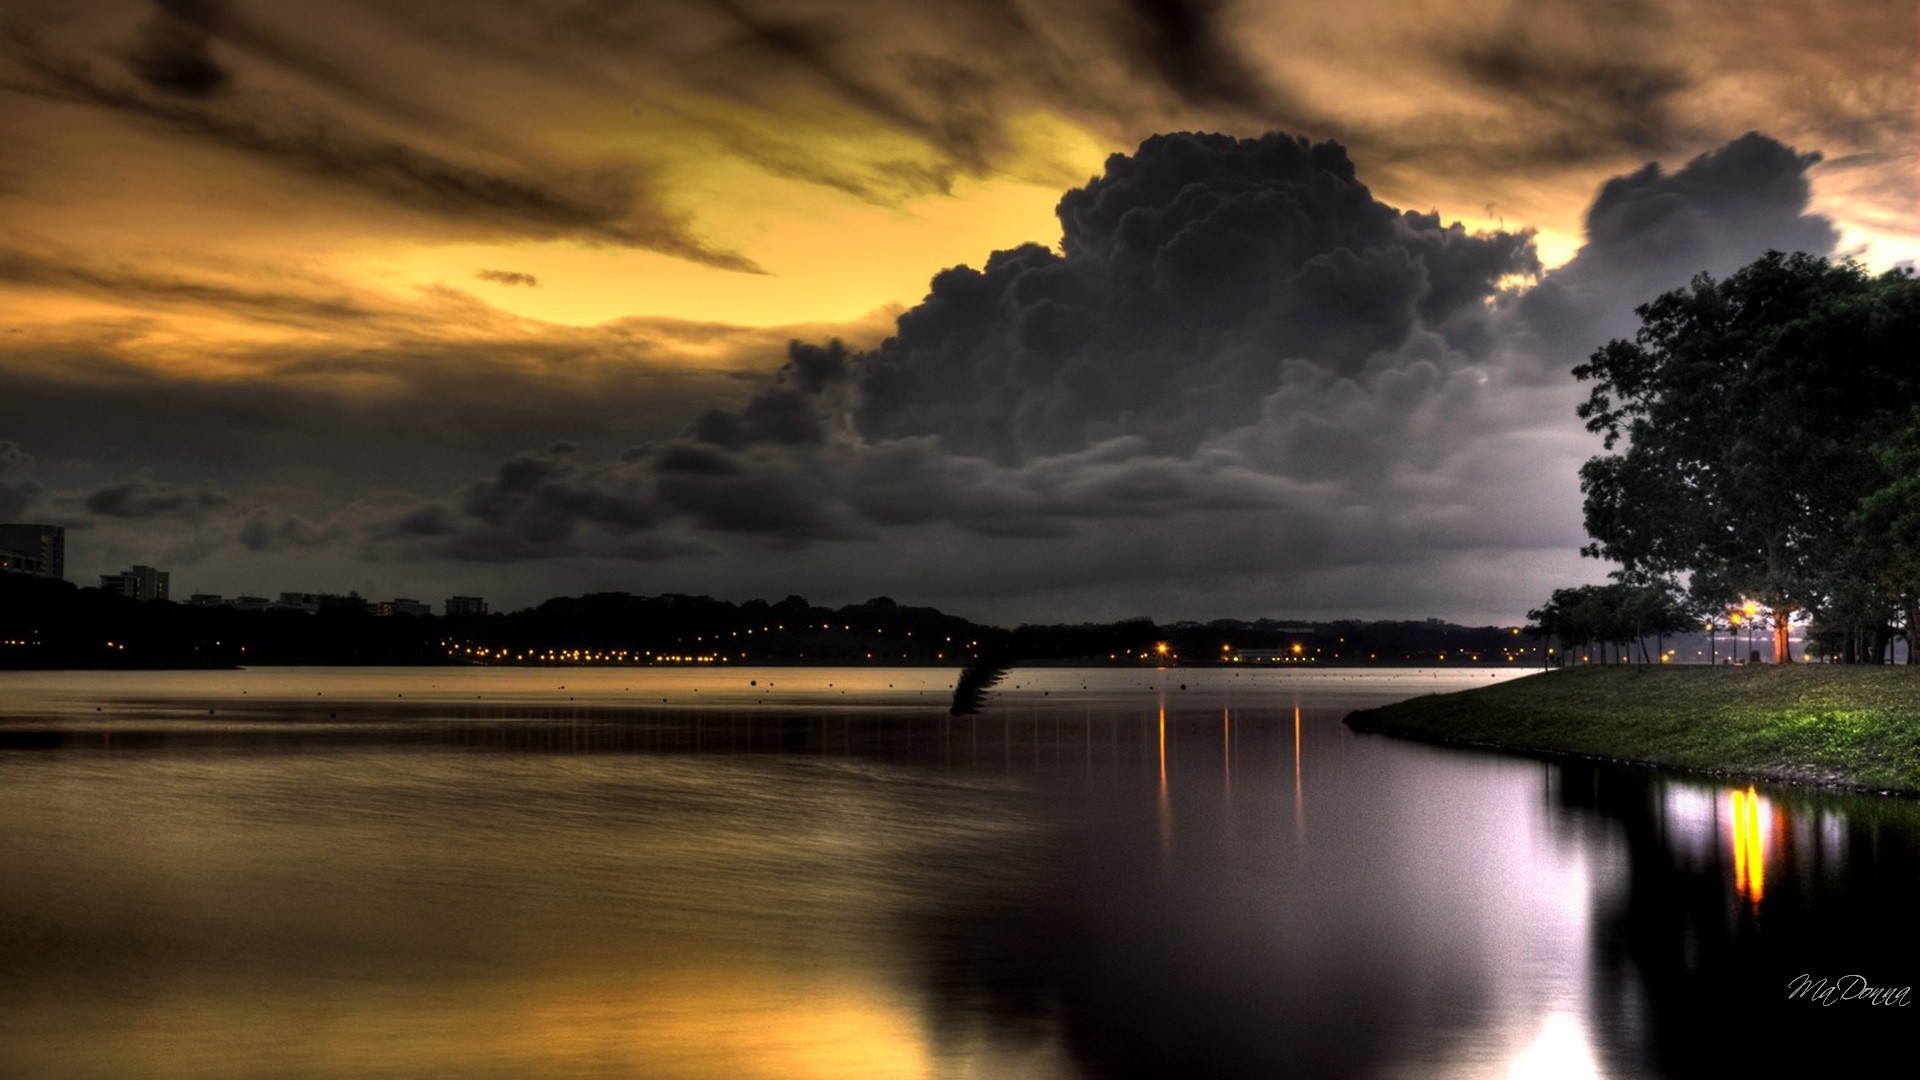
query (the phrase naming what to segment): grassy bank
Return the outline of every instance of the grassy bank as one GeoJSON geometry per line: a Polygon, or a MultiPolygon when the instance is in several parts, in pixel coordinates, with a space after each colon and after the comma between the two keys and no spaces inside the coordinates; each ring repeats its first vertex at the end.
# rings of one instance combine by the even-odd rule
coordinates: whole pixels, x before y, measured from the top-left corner
{"type": "Polygon", "coordinates": [[[1585,669],[1550,673],[1457,693],[1431,695],[1349,715],[1352,729],[1420,740],[1622,760],[1751,779],[1920,794],[1920,668],[1806,665],[1768,666],[1736,668],[1699,666],[1585,669]]]}

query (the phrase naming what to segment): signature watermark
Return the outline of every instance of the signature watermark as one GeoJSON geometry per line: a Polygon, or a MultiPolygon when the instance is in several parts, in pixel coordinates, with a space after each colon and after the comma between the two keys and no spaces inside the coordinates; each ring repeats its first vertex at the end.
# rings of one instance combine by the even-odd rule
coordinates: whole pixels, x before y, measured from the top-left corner
{"type": "Polygon", "coordinates": [[[1811,974],[1803,974],[1788,982],[1788,1000],[1805,1000],[1812,1004],[1827,1007],[1842,1003],[1855,1003],[1876,1006],[1907,1007],[1912,987],[1878,987],[1871,985],[1865,976],[1850,974],[1831,979],[1827,978],[1815,979],[1811,974]]]}

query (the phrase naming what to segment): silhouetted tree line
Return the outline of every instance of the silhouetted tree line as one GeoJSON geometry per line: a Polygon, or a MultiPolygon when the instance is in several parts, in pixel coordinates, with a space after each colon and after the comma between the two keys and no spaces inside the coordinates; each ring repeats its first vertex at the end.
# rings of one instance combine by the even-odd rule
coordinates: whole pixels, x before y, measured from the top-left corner
{"type": "Polygon", "coordinates": [[[1168,662],[1218,662],[1245,650],[1297,653],[1302,661],[1397,663],[1469,662],[1476,655],[1499,662],[1516,643],[1509,627],[1463,627],[1437,621],[1296,623],[1225,620],[1159,626],[1144,617],[1109,623],[1026,625],[1008,630],[883,597],[834,609],[798,598],[734,603],[706,596],[603,593],[552,599],[525,610],[471,617],[375,616],[365,604],[347,598],[320,611],[253,611],[131,600],[119,594],[26,575],[0,574],[0,666],[75,668],[225,666],[249,664],[429,664],[483,662],[569,662],[576,655],[623,655],[629,663],[669,657],[727,657],[730,663],[874,662],[964,665],[985,654],[1026,662],[1135,662],[1161,659],[1155,647],[1165,642],[1168,662]]]}
{"type": "Polygon", "coordinates": [[[1618,596],[1557,597],[1540,613],[1596,640],[1618,641],[1598,607],[1635,605],[1630,590],[1685,588],[1694,616],[1704,619],[1758,602],[1771,625],[1775,662],[1788,662],[1788,624],[1795,615],[1809,619],[1809,652],[1848,662],[1880,662],[1894,637],[1920,626],[1920,283],[1909,269],[1871,275],[1853,262],[1773,252],[1719,281],[1705,275],[1636,309],[1642,324],[1634,339],[1608,342],[1572,373],[1594,385],[1577,412],[1610,452],[1591,458],[1581,470],[1589,555],[1618,561],[1618,596]]]}
{"type": "Polygon", "coordinates": [[[1602,663],[1631,659],[1640,664],[1656,663],[1665,650],[1664,639],[1699,627],[1696,606],[1670,582],[1657,580],[1637,583],[1623,581],[1555,590],[1547,604],[1529,612],[1530,636],[1558,644],[1556,655],[1561,662],[1570,662],[1573,649],[1589,648],[1597,652],[1602,663]],[[1649,637],[1655,640],[1655,651],[1650,654],[1647,645],[1649,637]]]}

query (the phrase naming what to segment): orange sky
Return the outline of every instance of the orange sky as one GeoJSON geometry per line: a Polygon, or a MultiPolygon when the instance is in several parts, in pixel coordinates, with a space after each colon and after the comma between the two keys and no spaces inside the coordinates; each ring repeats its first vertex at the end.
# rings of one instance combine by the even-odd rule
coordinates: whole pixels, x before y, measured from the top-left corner
{"type": "MultiPolygon", "coordinates": [[[[576,327],[636,316],[762,326],[846,322],[916,302],[932,272],[1026,240],[1054,243],[1057,194],[1154,129],[1194,128],[1253,133],[1274,126],[1349,143],[1383,200],[1484,226],[1533,227],[1548,266],[1578,247],[1583,209],[1601,179],[1650,159],[1680,160],[1752,127],[1828,157],[1817,175],[1817,205],[1842,225],[1845,246],[1880,264],[1913,257],[1913,11],[1907,4],[1691,5],[1410,5],[1374,0],[1290,7],[1194,5],[1218,21],[1186,54],[1159,52],[1124,3],[959,5],[926,19],[885,4],[753,4],[727,16],[700,4],[610,8],[599,26],[568,5],[374,5],[335,0],[318,4],[230,3],[199,7],[100,2],[26,6],[7,17],[4,221],[10,249],[93,272],[364,300],[404,308],[451,288],[505,313],[576,327]],[[433,205],[443,177],[412,178],[378,157],[401,146],[476,183],[524,182],[578,193],[603,220],[583,224],[484,205],[433,205]],[[157,56],[201,61],[222,73],[216,89],[195,93],[142,80],[157,56]],[[687,259],[688,244],[760,267],[762,275],[687,259]],[[537,286],[477,278],[483,269],[532,276],[537,286]]],[[[205,341],[216,353],[289,332],[256,312],[211,312],[186,289],[127,298],[18,272],[0,274],[0,319],[42,334],[141,319],[153,335],[116,344],[122,359],[178,369],[171,345],[205,341]]]]}
{"type": "MultiPolygon", "coordinates": [[[[398,410],[421,393],[460,404],[472,427],[506,442],[495,455],[576,435],[566,411],[619,399],[633,415],[593,421],[605,446],[669,436],[706,408],[734,405],[785,361],[788,338],[876,345],[939,271],[1024,243],[1059,244],[1056,201],[1156,131],[1284,132],[1341,142],[1378,200],[1482,229],[1530,230],[1543,266],[1560,266],[1581,248],[1585,213],[1603,182],[1657,161],[1669,170],[1752,129],[1825,159],[1812,169],[1813,207],[1839,229],[1839,250],[1881,268],[1920,255],[1915,213],[1915,10],[1910,3],[1557,2],[1360,0],[1282,5],[1185,0],[977,0],[929,7],[860,0],[590,4],[496,0],[20,0],[0,18],[0,373],[67,396],[95,393],[201,402],[211,393],[256,433],[244,453],[180,435],[189,407],[151,456],[98,452],[83,415],[51,445],[22,436],[41,419],[0,410],[0,435],[37,457],[41,487],[79,490],[132,474],[152,483],[236,485],[228,467],[243,459],[274,479],[251,504],[276,524],[296,506],[318,519],[403,482],[391,472],[336,473],[322,498],[311,450],[273,449],[290,408],[320,424],[337,409],[398,410]]],[[[104,521],[75,565],[123,558],[138,537],[104,521]]],[[[211,559],[221,543],[209,537],[144,556],[211,559]]],[[[441,465],[436,484],[485,471],[441,465]]]]}

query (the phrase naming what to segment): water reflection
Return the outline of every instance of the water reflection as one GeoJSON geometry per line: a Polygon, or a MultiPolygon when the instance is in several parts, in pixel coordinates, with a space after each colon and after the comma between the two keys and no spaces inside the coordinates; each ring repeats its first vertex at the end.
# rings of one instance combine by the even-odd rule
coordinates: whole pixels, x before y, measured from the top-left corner
{"type": "Polygon", "coordinates": [[[1764,897],[1766,866],[1766,843],[1769,827],[1774,821],[1771,804],[1759,797],[1752,786],[1744,790],[1732,790],[1727,793],[1735,887],[1738,894],[1756,908],[1764,897]]]}
{"type": "Polygon", "coordinates": [[[981,716],[949,719],[935,673],[735,672],[736,682],[649,684],[630,672],[567,673],[564,688],[431,673],[376,673],[366,685],[297,673],[244,684],[41,684],[0,713],[0,1075],[640,1075],[670,1077],[1691,1075],[1782,1054],[1778,1040],[1872,1035],[1871,1021],[1786,1003],[1783,970],[1911,977],[1915,822],[1899,806],[1662,780],[1632,771],[1499,758],[1352,736],[1337,721],[1349,708],[1407,692],[1398,679],[1035,671],[981,716]],[[1305,831],[1305,787],[1315,788],[1315,830],[1305,831]]]}
{"type": "Polygon", "coordinates": [[[1830,1072],[1836,1065],[1903,1047],[1911,1025],[1904,1016],[1863,1006],[1822,1008],[1788,998],[1788,987],[1801,973],[1829,979],[1856,972],[1881,985],[1910,986],[1920,974],[1920,947],[1911,928],[1920,863],[1916,858],[1916,805],[1909,801],[1748,788],[1732,790],[1620,768],[1561,765],[1552,785],[1560,806],[1601,827],[1598,836],[1624,841],[1627,871],[1623,889],[1594,894],[1591,1027],[1603,1034],[1604,1059],[1615,1074],[1717,1075],[1732,1071],[1779,1072],[1796,1066],[1830,1072]]]}
{"type": "Polygon", "coordinates": [[[1294,816],[1297,838],[1302,845],[1305,841],[1304,789],[1303,782],[1301,751],[1301,713],[1297,698],[1292,709],[1293,737],[1293,764],[1294,816]]]}

